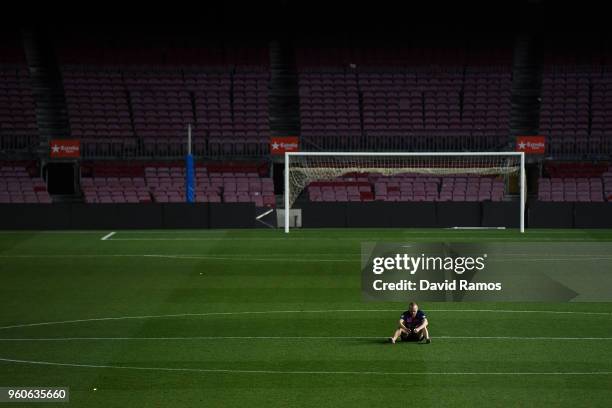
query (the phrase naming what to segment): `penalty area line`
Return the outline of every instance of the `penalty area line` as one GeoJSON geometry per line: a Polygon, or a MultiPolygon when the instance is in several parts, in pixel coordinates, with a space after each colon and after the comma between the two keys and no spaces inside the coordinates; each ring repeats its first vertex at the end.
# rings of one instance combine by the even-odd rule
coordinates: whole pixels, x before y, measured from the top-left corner
{"type": "MultiPolygon", "coordinates": [[[[333,309],[329,310],[289,310],[255,311],[217,312],[189,313],[158,315],[121,316],[113,317],[104,317],[58,321],[43,322],[9,325],[11,326],[0,326],[0,330],[5,330],[30,327],[66,324],[75,324],[89,322],[114,321],[122,320],[143,319],[166,318],[222,317],[231,316],[275,314],[328,313],[388,313],[392,312],[396,313],[397,309],[333,309]]],[[[493,309],[430,309],[429,312],[434,313],[507,313],[553,314],[590,315],[611,317],[612,313],[608,312],[568,311],[534,310],[515,310],[493,309]]]]}
{"type": "Polygon", "coordinates": [[[116,234],[117,233],[113,231],[101,238],[101,241],[105,241],[110,239],[112,236],[116,234]]]}
{"type": "Polygon", "coordinates": [[[183,372],[192,372],[218,374],[269,374],[286,375],[290,374],[305,375],[369,375],[392,376],[437,375],[435,376],[452,375],[479,375],[483,376],[492,375],[512,376],[541,375],[555,376],[564,375],[580,376],[587,375],[591,376],[596,375],[612,375],[612,371],[576,372],[393,372],[371,371],[298,371],[276,370],[257,370],[235,369],[212,369],[180,367],[153,367],[133,366],[111,365],[70,363],[0,358],[0,362],[22,364],[82,368],[109,369],[120,369],[150,371],[183,372]]]}

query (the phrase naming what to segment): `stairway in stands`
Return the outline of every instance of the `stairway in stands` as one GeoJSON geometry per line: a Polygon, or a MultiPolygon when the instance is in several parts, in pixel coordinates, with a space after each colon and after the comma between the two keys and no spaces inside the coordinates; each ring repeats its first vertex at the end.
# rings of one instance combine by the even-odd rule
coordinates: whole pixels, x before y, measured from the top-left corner
{"type": "Polygon", "coordinates": [[[541,11],[536,4],[532,4],[521,22],[517,22],[521,27],[515,40],[513,61],[512,78],[510,130],[509,148],[514,151],[514,137],[520,135],[539,135],[540,108],[542,91],[542,52],[539,42],[537,30],[539,24],[537,19],[541,11]]]}
{"type": "Polygon", "coordinates": [[[70,138],[68,115],[62,79],[53,44],[50,36],[39,30],[23,30],[23,43],[31,79],[33,94],[36,104],[36,116],[40,140],[38,152],[40,158],[46,160],[49,156],[49,140],[55,138],[70,138]]]}
{"type": "MultiPolygon", "coordinates": [[[[42,30],[26,29],[22,31],[23,45],[30,74],[33,95],[36,105],[36,118],[39,135],[39,143],[37,154],[43,166],[49,161],[49,141],[53,139],[63,139],[70,138],[70,129],[64,88],[60,69],[55,53],[52,37],[42,30]]],[[[52,201],[56,203],[63,203],[82,202],[83,198],[79,188],[77,180],[72,194],[51,194],[52,201]]],[[[73,165],[77,168],[78,163],[74,161],[73,165]]]]}
{"type": "Polygon", "coordinates": [[[294,136],[299,135],[300,129],[299,100],[298,81],[297,71],[295,65],[294,49],[288,41],[284,40],[276,40],[270,42],[270,68],[269,105],[270,131],[272,136],[294,136]]]}

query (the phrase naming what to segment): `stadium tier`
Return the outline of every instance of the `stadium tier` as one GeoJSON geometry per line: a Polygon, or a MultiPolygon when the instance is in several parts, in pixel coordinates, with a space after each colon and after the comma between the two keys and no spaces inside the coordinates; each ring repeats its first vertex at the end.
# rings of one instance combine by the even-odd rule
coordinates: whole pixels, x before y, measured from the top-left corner
{"type": "MultiPolygon", "coordinates": [[[[169,49],[135,53],[119,50],[71,50],[60,50],[61,70],[71,137],[81,139],[83,157],[175,157],[183,154],[187,123],[192,125],[195,154],[216,156],[264,156],[269,154],[269,91],[271,72],[265,57],[266,49],[257,49],[257,57],[245,57],[237,51],[231,56],[205,49],[197,50],[169,49]]],[[[512,64],[509,50],[465,54],[465,50],[430,51],[418,49],[314,49],[296,48],[301,136],[312,145],[328,150],[348,150],[364,139],[371,148],[386,150],[460,150],[467,145],[471,151],[498,150],[507,148],[511,112],[512,64]]],[[[548,59],[543,66],[539,132],[547,138],[547,153],[554,157],[600,157],[611,151],[612,113],[612,72],[600,62],[579,66],[567,59],[548,59]]],[[[25,149],[34,146],[39,135],[29,69],[23,59],[0,65],[0,137],[3,149],[25,149]]]]}
{"type": "Polygon", "coordinates": [[[300,103],[302,135],[320,144],[351,147],[351,138],[366,136],[373,148],[387,149],[434,150],[438,149],[453,150],[467,143],[475,150],[498,148],[505,144],[509,127],[511,71],[511,59],[506,51],[467,56],[463,49],[437,51],[433,50],[381,48],[359,49],[346,48],[322,50],[318,49],[298,48],[296,57],[300,75],[300,103]]]}
{"type": "MultiPolygon", "coordinates": [[[[310,53],[305,54],[303,49],[297,60],[301,64],[300,81],[300,107],[302,135],[324,145],[335,138],[334,144],[350,148],[352,139],[363,135],[369,138],[373,147],[397,149],[401,146],[414,150],[456,149],[469,143],[473,150],[499,149],[506,144],[509,127],[510,107],[511,73],[509,61],[491,57],[488,65],[468,64],[460,65],[446,54],[434,61],[440,65],[429,65],[431,58],[423,62],[423,56],[398,60],[390,50],[372,50],[375,60],[364,59],[364,66],[358,63],[339,68],[340,61],[331,59],[318,60],[310,53]],[[320,63],[333,64],[337,64],[324,67],[320,63]]],[[[348,49],[337,53],[351,62],[348,49]]],[[[364,58],[355,56],[356,61],[364,58]]]]}
{"type": "Polygon", "coordinates": [[[137,70],[131,69],[109,70],[92,67],[81,69],[73,67],[63,71],[72,135],[83,140],[85,156],[175,156],[184,154],[187,123],[192,125],[194,148],[195,154],[260,155],[266,154],[268,149],[267,72],[263,67],[243,67],[238,71],[218,70],[208,67],[209,72],[174,69],[158,70],[137,70]]]}

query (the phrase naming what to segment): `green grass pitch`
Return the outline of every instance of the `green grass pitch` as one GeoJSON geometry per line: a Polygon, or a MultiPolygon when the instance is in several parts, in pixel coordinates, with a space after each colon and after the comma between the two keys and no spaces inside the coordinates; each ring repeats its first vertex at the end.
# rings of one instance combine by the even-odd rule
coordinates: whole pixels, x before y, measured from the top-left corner
{"type": "Polygon", "coordinates": [[[420,305],[428,313],[433,344],[385,344],[406,304],[366,303],[361,300],[359,251],[361,241],[483,241],[612,241],[612,231],[554,230],[530,230],[522,236],[516,231],[491,231],[330,229],[293,231],[288,236],[277,230],[120,231],[101,241],[110,231],[52,232],[0,232],[0,386],[70,386],[70,403],[57,406],[94,407],[215,407],[314,406],[321,407],[436,406],[610,406],[612,399],[612,303],[433,303],[420,305]]]}

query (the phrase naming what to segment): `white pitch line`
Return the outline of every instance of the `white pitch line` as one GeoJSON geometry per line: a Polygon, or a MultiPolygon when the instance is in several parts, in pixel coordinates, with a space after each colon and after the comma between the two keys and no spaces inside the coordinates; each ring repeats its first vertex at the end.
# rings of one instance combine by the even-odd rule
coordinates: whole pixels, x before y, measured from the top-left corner
{"type": "Polygon", "coordinates": [[[14,231],[0,231],[0,235],[11,234],[98,234],[104,232],[104,230],[16,230],[14,231]]]}
{"type": "Polygon", "coordinates": [[[325,262],[347,262],[354,263],[361,261],[358,259],[312,259],[290,258],[268,258],[238,257],[209,256],[202,256],[194,255],[190,256],[178,255],[142,255],[146,257],[163,258],[174,259],[215,260],[245,261],[261,261],[265,262],[269,261],[292,262],[306,262],[310,263],[325,262]]]}
{"type": "MultiPolygon", "coordinates": [[[[0,258],[15,258],[19,259],[23,258],[27,259],[32,258],[47,258],[51,259],[56,258],[111,258],[134,257],[151,258],[174,259],[197,260],[217,260],[238,261],[242,262],[251,261],[259,261],[301,262],[315,263],[320,262],[349,262],[351,263],[360,262],[360,259],[331,259],[301,258],[281,258],[277,257],[255,258],[245,255],[238,257],[219,256],[213,255],[209,256],[203,255],[175,255],[153,254],[63,254],[49,254],[43,255],[39,254],[31,255],[24,255],[0,255],[0,258]]],[[[311,256],[308,254],[300,254],[304,256],[311,256]]]]}
{"type": "Polygon", "coordinates": [[[85,364],[54,362],[43,361],[0,358],[0,362],[15,363],[35,365],[57,366],[81,368],[112,369],[119,369],[153,371],[184,372],[192,372],[218,374],[269,374],[286,375],[290,374],[305,375],[368,375],[391,376],[407,376],[424,375],[447,376],[471,375],[486,376],[490,375],[511,376],[544,375],[551,376],[557,376],[564,375],[577,376],[612,375],[612,371],[576,372],[413,372],[392,372],[370,371],[297,371],[275,370],[252,370],[230,369],[211,369],[179,367],[152,367],[85,364]]]}
{"type": "Polygon", "coordinates": [[[191,337],[86,337],[42,338],[0,338],[0,341],[73,341],[125,341],[130,340],[153,341],[170,341],[175,340],[184,341],[195,340],[193,341],[204,340],[326,340],[373,339],[383,340],[387,338],[379,336],[300,336],[193,336],[191,337]]]}
{"type": "MultiPolygon", "coordinates": [[[[356,237],[352,238],[334,237],[323,237],[313,238],[302,237],[262,238],[234,237],[215,237],[207,238],[183,237],[181,238],[117,238],[112,241],[285,241],[285,242],[300,241],[383,241],[393,242],[395,238],[391,237],[356,237]]],[[[531,239],[518,236],[514,238],[490,237],[484,237],[487,243],[493,243],[497,241],[527,242],[541,242],[545,241],[560,242],[576,242],[576,239],[550,238],[535,238],[531,239]]],[[[483,237],[466,236],[460,238],[465,241],[482,241],[483,237]]],[[[432,236],[429,238],[438,238],[446,240],[450,237],[447,235],[441,235],[437,237],[432,236]]],[[[592,242],[583,240],[580,242],[592,242]]],[[[592,241],[595,242],[602,242],[600,241],[592,241]]]]}
{"type": "MultiPolygon", "coordinates": [[[[67,324],[90,322],[139,319],[189,317],[225,316],[240,315],[284,314],[311,313],[389,313],[391,312],[398,313],[398,309],[383,309],[375,310],[353,309],[337,309],[335,310],[289,310],[267,311],[216,312],[157,315],[125,316],[82,319],[78,319],[61,321],[43,322],[13,325],[0,327],[0,330],[40,326],[67,324]]],[[[512,310],[490,309],[429,309],[430,313],[500,313],[525,313],[558,314],[586,315],[605,316],[612,316],[612,312],[561,311],[539,310],[512,310]]]]}
{"type": "Polygon", "coordinates": [[[103,241],[104,241],[108,240],[111,237],[117,233],[115,232],[111,232],[100,239],[103,241]]]}
{"type": "MultiPolygon", "coordinates": [[[[194,336],[190,337],[62,337],[40,338],[0,338],[0,342],[4,341],[13,342],[35,342],[92,341],[183,341],[232,340],[302,340],[306,341],[313,340],[377,340],[386,340],[386,337],[376,336],[194,336]]],[[[539,336],[531,337],[507,336],[435,336],[433,340],[517,340],[540,341],[579,341],[583,340],[596,341],[611,341],[612,337],[543,337],[539,336]]]]}
{"type": "Polygon", "coordinates": [[[541,340],[545,341],[552,340],[559,340],[563,341],[568,340],[600,340],[607,341],[612,340],[612,337],[546,337],[538,336],[530,337],[508,336],[435,336],[434,339],[447,339],[451,340],[460,339],[487,340],[541,340]]]}

